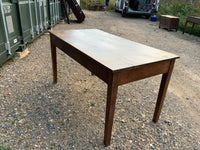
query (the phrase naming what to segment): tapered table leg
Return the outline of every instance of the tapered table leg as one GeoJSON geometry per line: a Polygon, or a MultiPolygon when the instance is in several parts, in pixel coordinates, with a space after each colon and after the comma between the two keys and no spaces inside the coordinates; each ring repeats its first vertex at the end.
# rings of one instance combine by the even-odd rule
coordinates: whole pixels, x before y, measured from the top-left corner
{"type": "Polygon", "coordinates": [[[174,67],[175,60],[171,60],[170,66],[168,72],[164,74],[163,74],[160,86],[160,88],[157,100],[156,107],[154,113],[153,120],[154,122],[158,122],[161,111],[163,105],[164,99],[166,95],[167,90],[171,75],[173,70],[173,65],[174,67]]]}
{"type": "Polygon", "coordinates": [[[187,24],[187,20],[185,23],[185,25],[183,31],[182,35],[183,34],[184,34],[187,24]]]}
{"type": "Polygon", "coordinates": [[[109,146],[110,144],[111,137],[112,133],[112,129],[114,114],[116,101],[117,95],[118,86],[113,82],[110,84],[108,84],[107,95],[106,113],[105,122],[104,139],[104,142],[105,146],[109,146]]]}
{"type": "Polygon", "coordinates": [[[190,33],[190,36],[192,34],[194,27],[195,23],[193,23],[190,33]]]}
{"type": "Polygon", "coordinates": [[[51,41],[51,51],[52,61],[53,75],[53,83],[57,83],[57,61],[56,48],[52,43],[51,41]]]}

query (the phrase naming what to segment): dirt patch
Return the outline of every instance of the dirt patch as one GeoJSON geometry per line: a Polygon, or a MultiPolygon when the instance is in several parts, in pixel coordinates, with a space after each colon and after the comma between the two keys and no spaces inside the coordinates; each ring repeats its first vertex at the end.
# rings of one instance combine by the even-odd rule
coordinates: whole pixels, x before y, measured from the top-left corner
{"type": "Polygon", "coordinates": [[[130,40],[134,41],[179,55],[181,58],[176,62],[174,70],[159,122],[155,124],[151,121],[152,119],[161,76],[157,76],[125,85],[119,87],[115,116],[111,146],[105,148],[103,144],[104,125],[106,94],[106,84],[63,53],[58,50],[58,82],[56,85],[52,84],[52,74],[49,37],[48,32],[33,42],[29,48],[30,53],[27,57],[8,64],[0,69],[0,131],[0,145],[9,146],[14,149],[117,149],[200,149],[200,105],[199,101],[200,97],[200,62],[199,58],[200,54],[200,38],[179,32],[168,32],[167,30],[158,28],[158,22],[151,22],[147,19],[130,17],[122,18],[120,13],[110,12],[107,16],[104,12],[90,11],[85,11],[86,19],[82,24],[77,24],[73,15],[71,19],[71,24],[68,24],[63,21],[54,27],[53,30],[96,28],[130,40]]]}

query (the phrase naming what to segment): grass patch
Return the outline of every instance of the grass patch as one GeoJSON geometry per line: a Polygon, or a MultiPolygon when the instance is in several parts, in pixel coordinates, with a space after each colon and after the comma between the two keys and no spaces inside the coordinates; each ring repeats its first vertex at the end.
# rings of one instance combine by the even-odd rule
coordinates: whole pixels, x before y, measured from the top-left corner
{"type": "MultiPolygon", "coordinates": [[[[190,1],[186,0],[169,0],[167,1],[160,1],[158,14],[158,20],[160,15],[166,15],[166,14],[175,16],[179,17],[179,30],[183,31],[186,19],[189,16],[195,16],[200,17],[200,2],[191,3],[190,1]]],[[[104,4],[105,6],[105,0],[81,0],[80,5],[82,9],[88,9],[88,4],[92,1],[99,4],[104,4]]],[[[195,25],[194,28],[192,35],[200,36],[200,25],[195,25]]],[[[115,0],[110,0],[109,4],[108,11],[114,11],[115,9],[115,0]]],[[[190,33],[191,27],[192,27],[192,23],[188,23],[187,26],[186,31],[184,32],[190,33]]]]}
{"type": "MultiPolygon", "coordinates": [[[[158,18],[161,15],[171,15],[179,17],[179,30],[183,31],[185,24],[186,18],[189,16],[195,16],[200,17],[200,2],[193,4],[191,2],[183,0],[182,1],[176,0],[170,0],[168,1],[160,1],[159,9],[158,14],[158,18]]],[[[199,25],[195,25],[194,29],[192,34],[195,35],[200,36],[200,27],[199,25]]],[[[192,23],[188,23],[187,26],[186,30],[185,32],[189,33],[191,29],[192,25],[192,23]]]]}
{"type": "Polygon", "coordinates": [[[56,144],[54,141],[52,144],[51,142],[51,146],[54,146],[55,148],[56,144]]]}
{"type": "Polygon", "coordinates": [[[11,150],[11,148],[9,147],[5,148],[4,146],[0,146],[0,150],[11,150]]]}
{"type": "MultiPolygon", "coordinates": [[[[92,2],[96,4],[96,3],[105,5],[105,0],[81,0],[80,3],[81,8],[84,9],[88,9],[88,4],[92,3],[92,2]]],[[[108,11],[114,11],[115,9],[115,0],[110,0],[109,3],[108,11]]]]}

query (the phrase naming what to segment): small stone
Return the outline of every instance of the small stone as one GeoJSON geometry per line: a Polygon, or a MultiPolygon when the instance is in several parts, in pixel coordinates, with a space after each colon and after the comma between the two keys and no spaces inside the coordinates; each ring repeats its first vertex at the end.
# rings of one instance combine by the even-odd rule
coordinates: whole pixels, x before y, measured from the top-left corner
{"type": "Polygon", "coordinates": [[[40,145],[33,145],[37,148],[40,148],[40,145]]]}
{"type": "Polygon", "coordinates": [[[149,133],[151,130],[149,127],[144,127],[146,128],[149,133]]]}
{"type": "Polygon", "coordinates": [[[154,148],[153,144],[150,144],[150,147],[154,148]]]}
{"type": "Polygon", "coordinates": [[[171,122],[168,120],[163,121],[170,126],[171,126],[171,122]]]}
{"type": "Polygon", "coordinates": [[[22,119],[17,122],[21,124],[23,123],[23,119],[22,119]]]}
{"type": "Polygon", "coordinates": [[[121,120],[122,123],[125,123],[125,120],[121,120]]]}
{"type": "Polygon", "coordinates": [[[142,114],[142,117],[145,118],[145,114],[142,114]]]}
{"type": "Polygon", "coordinates": [[[14,118],[12,117],[8,117],[8,120],[12,120],[14,118]]]}

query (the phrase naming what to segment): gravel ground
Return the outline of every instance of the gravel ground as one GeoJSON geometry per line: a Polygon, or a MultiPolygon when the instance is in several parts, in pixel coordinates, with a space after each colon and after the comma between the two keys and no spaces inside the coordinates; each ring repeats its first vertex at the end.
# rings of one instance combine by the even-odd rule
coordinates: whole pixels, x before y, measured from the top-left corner
{"type": "Polygon", "coordinates": [[[104,124],[106,96],[107,87],[105,83],[96,77],[92,76],[90,72],[60,51],[58,51],[58,84],[52,84],[52,73],[50,49],[49,34],[46,33],[32,43],[29,48],[30,53],[27,57],[6,63],[0,71],[0,145],[14,149],[73,149],[77,150],[82,149],[104,149],[109,150],[146,149],[159,150],[161,149],[200,150],[200,105],[199,101],[200,97],[200,38],[179,32],[168,32],[167,30],[158,28],[158,22],[150,22],[148,19],[129,17],[123,19],[119,13],[111,12],[106,16],[103,12],[85,11],[86,19],[82,24],[76,23],[74,16],[71,16],[71,24],[69,25],[62,21],[52,29],[55,30],[70,29],[97,28],[116,35],[147,45],[177,54],[181,57],[176,63],[160,118],[159,123],[153,123],[152,119],[161,76],[157,76],[124,85],[119,87],[116,107],[111,145],[107,148],[103,146],[104,124]]]}

